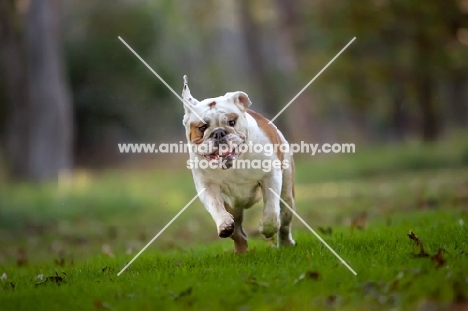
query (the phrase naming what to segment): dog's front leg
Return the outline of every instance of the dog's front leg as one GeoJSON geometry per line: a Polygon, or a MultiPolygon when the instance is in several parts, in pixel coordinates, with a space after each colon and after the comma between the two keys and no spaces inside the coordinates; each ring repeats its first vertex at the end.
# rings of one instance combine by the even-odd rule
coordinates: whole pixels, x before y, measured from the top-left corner
{"type": "Polygon", "coordinates": [[[275,193],[279,194],[281,192],[282,182],[282,175],[281,170],[272,170],[270,174],[263,180],[262,184],[262,188],[264,205],[262,221],[260,226],[260,230],[265,237],[268,238],[272,237],[278,230],[280,225],[279,217],[280,215],[280,201],[275,194],[271,192],[270,187],[275,193]]]}
{"type": "Polygon", "coordinates": [[[205,191],[200,195],[200,199],[209,213],[210,213],[217,226],[218,234],[221,238],[226,238],[231,236],[234,231],[234,219],[232,215],[226,211],[222,197],[220,187],[216,185],[203,185],[197,186],[198,193],[205,187],[205,191]]]}

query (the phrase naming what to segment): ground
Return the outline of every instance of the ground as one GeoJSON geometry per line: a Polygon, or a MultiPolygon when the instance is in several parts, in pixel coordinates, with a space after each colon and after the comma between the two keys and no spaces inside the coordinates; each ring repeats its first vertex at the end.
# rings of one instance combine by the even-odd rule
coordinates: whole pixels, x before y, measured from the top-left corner
{"type": "Polygon", "coordinates": [[[247,213],[246,228],[249,234],[250,253],[234,256],[231,239],[218,239],[213,221],[197,200],[120,276],[116,275],[125,265],[196,193],[188,170],[117,170],[100,172],[78,171],[73,179],[63,178],[58,185],[47,184],[39,185],[2,182],[0,190],[0,310],[106,309],[115,310],[217,309],[240,310],[329,310],[437,309],[468,310],[468,150],[467,146],[439,144],[425,147],[412,145],[357,150],[355,155],[300,157],[297,162],[297,211],[356,272],[356,277],[296,219],[293,226],[293,234],[298,246],[276,250],[273,240],[264,240],[257,230],[261,208],[257,206],[247,213]]]}

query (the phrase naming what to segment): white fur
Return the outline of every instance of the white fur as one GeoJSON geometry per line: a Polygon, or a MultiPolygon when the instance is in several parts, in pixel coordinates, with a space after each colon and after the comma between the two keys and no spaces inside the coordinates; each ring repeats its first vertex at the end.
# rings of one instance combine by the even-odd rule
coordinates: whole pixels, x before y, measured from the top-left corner
{"type": "MultiPolygon", "coordinates": [[[[260,229],[266,237],[270,237],[279,232],[278,245],[292,245],[296,243],[291,239],[290,226],[292,214],[287,207],[281,206],[280,201],[269,189],[270,188],[281,196],[288,204],[294,208],[294,199],[292,194],[293,182],[292,157],[290,153],[283,153],[283,160],[289,161],[289,167],[273,168],[266,172],[261,169],[211,169],[191,168],[197,192],[206,189],[200,196],[201,201],[216,223],[219,235],[223,237],[229,236],[233,239],[236,253],[247,251],[247,237],[242,227],[243,210],[250,207],[264,197],[264,208],[260,229]],[[231,208],[226,211],[225,203],[231,208]]],[[[203,137],[204,143],[208,142],[210,133],[213,129],[222,128],[231,131],[236,138],[247,143],[260,144],[264,145],[273,143],[259,126],[254,118],[245,111],[250,104],[247,94],[240,92],[228,93],[224,96],[207,99],[199,102],[191,96],[188,85],[184,84],[183,98],[190,103],[192,109],[200,116],[210,124],[203,137]],[[224,116],[234,112],[240,116],[234,129],[226,125],[224,116]],[[213,102],[217,103],[213,107],[208,105],[213,102]]],[[[248,160],[275,160],[280,161],[277,153],[270,154],[249,152],[240,155],[237,159],[248,160]]],[[[198,118],[191,110],[186,108],[186,113],[184,117],[184,124],[187,130],[187,138],[189,138],[190,122],[197,122],[198,118]]],[[[190,160],[204,159],[202,155],[191,151],[190,160]]],[[[282,134],[278,131],[282,142],[287,144],[282,134]]]]}

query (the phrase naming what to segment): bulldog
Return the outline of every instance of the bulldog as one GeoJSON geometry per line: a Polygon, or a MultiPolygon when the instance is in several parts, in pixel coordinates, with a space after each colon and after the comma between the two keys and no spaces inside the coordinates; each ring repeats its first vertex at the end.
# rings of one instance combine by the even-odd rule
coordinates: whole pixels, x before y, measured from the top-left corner
{"type": "Polygon", "coordinates": [[[294,166],[292,154],[283,135],[268,119],[250,109],[251,102],[247,94],[240,91],[227,93],[223,96],[205,99],[200,101],[191,96],[187,76],[184,76],[184,84],[182,94],[185,111],[183,119],[190,152],[190,164],[196,189],[200,193],[200,199],[206,209],[211,215],[216,224],[219,237],[224,238],[232,237],[235,253],[243,253],[248,251],[247,235],[242,227],[244,210],[249,208],[263,198],[264,205],[262,218],[260,224],[260,231],[267,239],[278,233],[277,244],[281,246],[295,245],[291,232],[292,212],[272,191],[279,195],[294,210],[294,166]],[[279,146],[269,153],[257,146],[279,146]],[[257,163],[276,163],[267,168],[259,167],[257,163]],[[245,146],[256,146],[255,148],[245,148],[245,146]],[[242,162],[242,166],[236,164],[242,162]]]}

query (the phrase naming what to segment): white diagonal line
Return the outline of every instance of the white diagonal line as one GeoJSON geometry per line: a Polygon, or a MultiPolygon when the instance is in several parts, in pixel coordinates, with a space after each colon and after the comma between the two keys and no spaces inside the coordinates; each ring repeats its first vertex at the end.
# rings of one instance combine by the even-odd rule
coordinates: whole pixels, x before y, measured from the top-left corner
{"type": "Polygon", "coordinates": [[[276,116],[271,119],[269,123],[270,124],[294,102],[301,94],[306,89],[321,75],[328,67],[331,63],[332,63],[339,57],[341,53],[349,47],[356,38],[355,36],[335,57],[310,81],[309,82],[296,96],[290,100],[290,102],[283,107],[283,109],[278,112],[276,116]]]}
{"type": "Polygon", "coordinates": [[[357,275],[357,273],[339,256],[322,238],[304,221],[296,212],[296,211],[289,206],[272,188],[268,188],[275,196],[279,198],[284,205],[288,207],[291,211],[308,229],[326,246],[343,264],[355,275],[357,275]]]}
{"type": "Polygon", "coordinates": [[[204,123],[206,123],[194,110],[191,106],[191,104],[187,103],[183,98],[168,85],[164,79],[147,64],[130,46],[126,43],[124,39],[123,39],[119,36],[118,38],[135,56],[153,73],[170,91],[182,101],[185,106],[189,109],[204,123]]]}
{"type": "Polygon", "coordinates": [[[133,259],[128,263],[126,265],[116,276],[120,276],[144,251],[171,225],[193,202],[206,188],[203,188],[200,192],[187,203],[169,222],[164,228],[159,231],[153,239],[149,242],[147,244],[137,255],[135,255],[133,259]]]}

